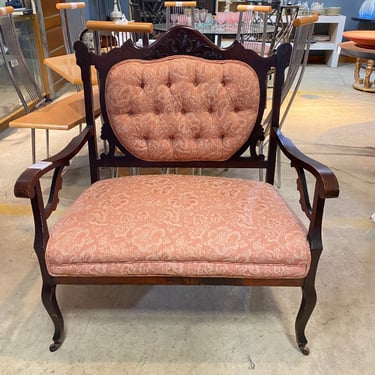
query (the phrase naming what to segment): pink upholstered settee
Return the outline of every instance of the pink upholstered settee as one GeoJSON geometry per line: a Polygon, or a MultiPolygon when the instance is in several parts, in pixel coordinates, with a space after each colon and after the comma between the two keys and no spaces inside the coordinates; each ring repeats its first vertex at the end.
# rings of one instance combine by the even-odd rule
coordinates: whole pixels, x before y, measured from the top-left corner
{"type": "Polygon", "coordinates": [[[50,351],[56,350],[63,341],[63,318],[57,303],[55,291],[58,284],[212,284],[280,286],[302,287],[302,302],[296,321],[296,335],[298,346],[304,354],[308,353],[305,326],[314,308],[316,300],[314,281],[319,257],[322,251],[321,230],[324,200],[338,195],[337,179],[329,169],[300,153],[278,128],[281,88],[291,49],[289,45],[282,45],[274,56],[264,59],[236,43],[226,50],[220,49],[199,33],[188,28],[174,27],[150,47],[138,49],[130,43],[101,56],[90,53],[81,41],[75,44],[78,65],[82,68],[86,106],[87,127],[59,154],[25,171],[15,185],[15,196],[31,198],[35,224],[35,249],[40,265],[43,281],[42,300],[54,324],[55,330],[50,351]],[[92,183],[63,215],[52,228],[48,229],[47,220],[57,205],[59,191],[62,186],[62,172],[69,162],[87,143],[92,183]],[[122,168],[154,168],[158,172],[163,168],[263,168],[266,172],[266,182],[220,177],[164,174],[127,176],[101,180],[100,171],[104,168],[122,168]],[[305,227],[273,186],[276,150],[279,146],[296,170],[302,208],[309,220],[309,227],[305,227]],[[257,154],[257,145],[264,137],[261,125],[266,103],[267,89],[267,74],[272,67],[275,74],[272,102],[267,104],[272,111],[272,128],[267,155],[257,154]],[[101,135],[107,144],[106,151],[99,154],[92,101],[91,64],[98,70],[101,107],[103,120],[101,135]],[[48,203],[44,203],[39,179],[49,171],[54,171],[48,203]],[[310,203],[305,177],[306,170],[317,180],[310,203]]]}

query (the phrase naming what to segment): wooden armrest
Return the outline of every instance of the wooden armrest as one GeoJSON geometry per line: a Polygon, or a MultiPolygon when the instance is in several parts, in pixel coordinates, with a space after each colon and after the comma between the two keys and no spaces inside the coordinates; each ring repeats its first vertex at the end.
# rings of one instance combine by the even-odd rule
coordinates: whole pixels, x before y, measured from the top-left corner
{"type": "Polygon", "coordinates": [[[318,191],[320,198],[333,198],[339,196],[339,185],[335,174],[326,166],[307,156],[297,149],[297,148],[291,140],[283,135],[280,129],[273,129],[271,131],[271,136],[276,137],[280,149],[291,162],[294,167],[298,166],[310,172],[317,179],[318,185],[318,191]]]}
{"type": "Polygon", "coordinates": [[[60,10],[63,9],[77,9],[81,8],[81,9],[86,7],[86,4],[83,2],[67,2],[65,3],[56,3],[56,8],[60,10]]]}
{"type": "Polygon", "coordinates": [[[318,21],[319,17],[317,14],[313,14],[308,16],[296,18],[293,22],[293,26],[298,27],[302,26],[303,25],[314,23],[318,21]]]}
{"type": "Polygon", "coordinates": [[[252,5],[238,5],[237,7],[237,11],[242,11],[247,12],[245,11],[261,12],[268,13],[272,11],[272,7],[270,6],[252,5]]]}
{"type": "Polygon", "coordinates": [[[0,7],[0,15],[12,14],[14,12],[14,8],[11,6],[7,6],[5,7],[0,7]]]}
{"type": "Polygon", "coordinates": [[[196,1],[166,1],[165,3],[164,1],[164,6],[167,7],[196,7],[196,1]]]}
{"type": "Polygon", "coordinates": [[[41,177],[51,170],[64,167],[69,165],[70,161],[82,148],[85,145],[92,133],[90,128],[86,127],[80,134],[73,138],[65,148],[57,154],[49,158],[34,164],[27,168],[18,178],[14,187],[14,193],[16,197],[28,198],[30,199],[34,198],[35,192],[35,187],[41,177]]]}
{"type": "Polygon", "coordinates": [[[120,32],[128,32],[149,33],[153,33],[153,24],[146,22],[138,22],[120,23],[116,23],[112,21],[96,21],[90,20],[86,22],[86,26],[88,30],[97,31],[120,32]]]}

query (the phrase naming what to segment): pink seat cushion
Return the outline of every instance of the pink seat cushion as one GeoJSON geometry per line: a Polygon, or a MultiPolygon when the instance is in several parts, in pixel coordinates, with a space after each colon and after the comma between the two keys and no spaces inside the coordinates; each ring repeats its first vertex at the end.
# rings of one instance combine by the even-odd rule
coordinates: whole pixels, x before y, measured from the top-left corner
{"type": "Polygon", "coordinates": [[[310,263],[310,253],[304,226],[287,205],[273,186],[257,181],[201,176],[171,175],[140,175],[99,181],[88,188],[62,216],[52,229],[46,252],[47,263],[50,274],[58,276],[166,276],[184,276],[258,278],[303,278],[307,273],[310,263]]]}

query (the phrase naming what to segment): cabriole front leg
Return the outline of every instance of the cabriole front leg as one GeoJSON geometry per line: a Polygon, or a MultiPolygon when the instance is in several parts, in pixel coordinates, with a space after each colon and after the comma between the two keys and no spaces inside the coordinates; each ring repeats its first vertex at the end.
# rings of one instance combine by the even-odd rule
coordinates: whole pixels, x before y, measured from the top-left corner
{"type": "Polygon", "coordinates": [[[315,249],[312,253],[311,265],[310,270],[301,289],[302,289],[302,299],[300,308],[296,318],[295,327],[296,338],[297,344],[301,352],[305,355],[309,355],[309,349],[307,346],[308,341],[305,335],[305,329],[308,321],[316,305],[317,297],[315,286],[315,279],[318,262],[320,257],[321,251],[315,249]]]}
{"type": "Polygon", "coordinates": [[[42,300],[43,304],[52,320],[55,329],[53,337],[53,342],[48,349],[52,352],[56,351],[61,345],[63,340],[64,327],[64,323],[63,318],[56,299],[56,285],[43,284],[42,291],[42,300]]]}

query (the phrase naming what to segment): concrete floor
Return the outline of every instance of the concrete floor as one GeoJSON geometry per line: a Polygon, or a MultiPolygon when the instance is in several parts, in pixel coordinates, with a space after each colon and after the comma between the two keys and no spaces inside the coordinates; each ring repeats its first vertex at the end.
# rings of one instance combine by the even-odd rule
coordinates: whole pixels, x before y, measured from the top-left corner
{"type": "MultiPolygon", "coordinates": [[[[29,130],[7,130],[1,133],[0,196],[0,270],[0,374],[174,374],[315,374],[373,374],[375,363],[375,224],[369,218],[375,210],[375,95],[351,89],[353,65],[342,64],[336,69],[321,65],[309,65],[304,80],[283,130],[303,151],[331,167],[339,179],[341,191],[340,198],[327,201],[324,225],[324,249],[317,276],[318,303],[307,328],[311,354],[306,358],[296,348],[294,340],[294,318],[299,306],[300,291],[296,288],[193,287],[171,286],[63,286],[58,288],[58,296],[66,324],[66,339],[60,350],[54,353],[48,351],[52,333],[52,325],[40,301],[41,282],[36,258],[32,250],[33,224],[28,201],[14,198],[13,185],[19,173],[31,163],[30,134],[29,130]]],[[[83,152],[75,160],[65,175],[67,189],[61,198],[63,208],[88,184],[83,152]]],[[[295,178],[287,164],[283,160],[281,193],[296,207],[295,178]]],[[[56,152],[77,130],[67,132],[51,132],[51,151],[56,152]]],[[[44,132],[37,131],[38,157],[44,158],[44,132]]]]}

